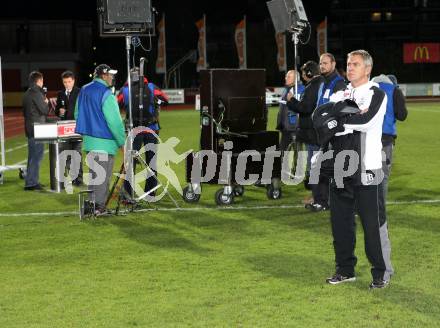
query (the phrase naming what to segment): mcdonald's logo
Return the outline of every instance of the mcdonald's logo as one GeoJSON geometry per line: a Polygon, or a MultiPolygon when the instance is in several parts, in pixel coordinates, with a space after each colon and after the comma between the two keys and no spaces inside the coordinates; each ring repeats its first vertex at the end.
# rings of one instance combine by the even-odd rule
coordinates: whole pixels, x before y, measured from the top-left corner
{"type": "Polygon", "coordinates": [[[403,43],[403,62],[406,64],[429,63],[440,63],[440,43],[403,43]]]}
{"type": "Polygon", "coordinates": [[[419,46],[415,48],[414,53],[414,61],[419,61],[424,60],[429,61],[430,58],[428,48],[425,46],[419,46]]]}

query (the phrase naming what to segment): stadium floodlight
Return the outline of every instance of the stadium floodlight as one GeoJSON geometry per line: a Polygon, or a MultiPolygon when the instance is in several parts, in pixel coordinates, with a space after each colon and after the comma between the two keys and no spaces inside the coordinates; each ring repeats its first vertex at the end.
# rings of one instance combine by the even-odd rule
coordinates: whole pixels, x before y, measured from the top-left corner
{"type": "Polygon", "coordinates": [[[301,0],[272,0],[267,3],[270,15],[276,31],[278,33],[287,31],[293,33],[301,33],[304,28],[308,26],[308,21],[306,13],[303,5],[301,0]]]}
{"type": "Polygon", "coordinates": [[[151,6],[151,0],[98,0],[97,10],[98,14],[100,37],[116,37],[129,35],[144,36],[154,36],[155,32],[154,13],[155,9],[151,6]]]}
{"type": "MultiPolygon", "coordinates": [[[[299,35],[305,31],[307,27],[310,27],[305,10],[301,0],[274,0],[266,2],[276,32],[281,33],[288,32],[292,33],[292,40],[294,43],[294,67],[297,68],[297,53],[298,55],[297,47],[299,40],[299,35]]],[[[298,92],[297,88],[299,77],[296,73],[295,93],[295,97],[297,97],[298,92]]],[[[310,28],[309,29],[309,38],[310,36],[310,28]]]]}

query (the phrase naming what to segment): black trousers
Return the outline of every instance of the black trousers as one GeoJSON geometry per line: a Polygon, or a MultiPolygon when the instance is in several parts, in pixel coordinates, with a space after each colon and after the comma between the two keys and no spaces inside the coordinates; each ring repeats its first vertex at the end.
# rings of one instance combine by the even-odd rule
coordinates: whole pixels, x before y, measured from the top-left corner
{"type": "Polygon", "coordinates": [[[345,276],[352,276],[355,274],[354,270],[357,260],[354,252],[356,241],[356,234],[355,211],[359,214],[364,232],[365,246],[365,252],[369,261],[372,266],[371,273],[374,279],[380,279],[389,280],[393,272],[390,259],[391,248],[388,234],[383,193],[383,189],[381,185],[350,185],[346,183],[344,188],[337,188],[333,179],[330,184],[330,198],[331,220],[336,267],[336,272],[345,276]]]}
{"type": "Polygon", "coordinates": [[[81,157],[81,160],[77,163],[74,162],[71,156],[67,156],[66,166],[66,170],[69,171],[72,164],[73,165],[79,166],[79,172],[77,177],[75,180],[82,182],[83,180],[83,174],[82,153],[82,141],[74,140],[68,140],[60,144],[60,151],[67,150],[73,150],[78,152],[81,157]]]}
{"type": "Polygon", "coordinates": [[[314,201],[314,202],[323,206],[328,206],[329,190],[329,178],[320,174],[319,181],[317,184],[309,184],[310,188],[311,188],[314,201]]]}
{"type": "MultiPolygon", "coordinates": [[[[156,165],[155,156],[157,152],[157,147],[153,147],[155,151],[147,150],[145,152],[145,161],[152,170],[154,174],[149,176],[146,180],[145,184],[144,191],[147,192],[151,190],[157,186],[156,171],[156,165]]],[[[143,146],[150,145],[158,145],[158,140],[155,134],[149,133],[141,133],[135,136],[133,143],[133,150],[139,151],[143,146]]],[[[124,188],[128,195],[131,195],[132,189],[130,184],[126,179],[124,182],[124,188]]],[[[136,172],[137,159],[133,159],[133,171],[136,172]]],[[[149,195],[154,197],[154,191],[149,195]]]]}
{"type": "Polygon", "coordinates": [[[295,143],[296,141],[296,131],[282,130],[281,131],[281,138],[279,146],[281,151],[287,151],[291,143],[295,143]]]}

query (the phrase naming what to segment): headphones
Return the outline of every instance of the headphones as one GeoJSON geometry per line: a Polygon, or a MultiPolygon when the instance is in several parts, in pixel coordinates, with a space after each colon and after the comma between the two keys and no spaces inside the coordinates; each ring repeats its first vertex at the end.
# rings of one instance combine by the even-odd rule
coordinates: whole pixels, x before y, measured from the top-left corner
{"type": "Polygon", "coordinates": [[[301,68],[301,70],[306,77],[310,79],[314,77],[317,73],[316,70],[317,70],[316,66],[317,64],[311,61],[307,61],[301,68]]]}
{"type": "Polygon", "coordinates": [[[313,75],[310,69],[305,69],[304,71],[305,75],[309,78],[312,78],[313,76],[313,75]]]}

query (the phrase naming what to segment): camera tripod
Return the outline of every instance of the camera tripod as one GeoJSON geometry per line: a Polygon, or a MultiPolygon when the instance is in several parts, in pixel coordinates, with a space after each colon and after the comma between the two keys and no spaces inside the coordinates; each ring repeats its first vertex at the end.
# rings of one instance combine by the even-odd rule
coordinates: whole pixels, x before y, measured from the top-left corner
{"type": "MultiPolygon", "coordinates": [[[[133,187],[131,195],[124,190],[124,184],[126,173],[126,169],[124,163],[121,166],[119,173],[110,190],[109,195],[106,201],[106,206],[108,205],[111,199],[115,197],[115,193],[117,196],[117,205],[115,210],[115,214],[119,214],[121,204],[126,206],[132,212],[139,206],[140,202],[145,201],[146,198],[150,196],[163,185],[157,176],[157,173],[152,169],[141,155],[138,150],[129,150],[130,154],[130,161],[136,160],[146,169],[148,173],[156,182],[156,186],[147,191],[138,197],[135,197],[133,187]]],[[[178,204],[167,189],[163,190],[168,196],[174,204],[176,208],[179,208],[178,204]]],[[[131,182],[135,181],[134,175],[130,181],[131,182]]]]}

